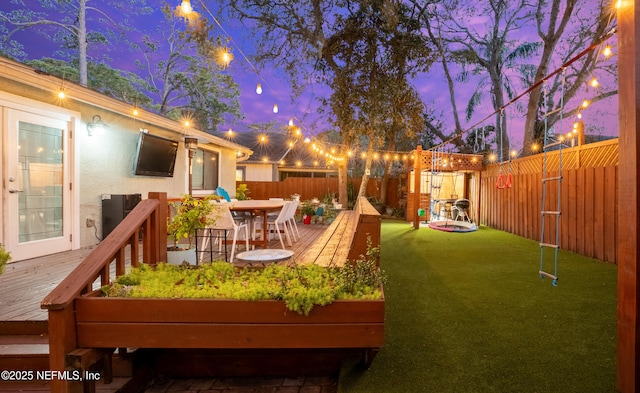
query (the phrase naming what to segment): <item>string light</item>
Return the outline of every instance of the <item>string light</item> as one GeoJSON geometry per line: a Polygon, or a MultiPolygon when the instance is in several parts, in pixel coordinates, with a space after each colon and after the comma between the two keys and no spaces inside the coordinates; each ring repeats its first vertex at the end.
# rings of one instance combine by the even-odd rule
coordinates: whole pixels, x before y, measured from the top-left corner
{"type": "Polygon", "coordinates": [[[233,58],[233,55],[227,50],[225,50],[221,55],[222,59],[221,60],[225,67],[228,66],[233,58]]]}
{"type": "Polygon", "coordinates": [[[273,109],[273,113],[278,113],[278,105],[276,104],[274,104],[273,109]]]}
{"type": "Polygon", "coordinates": [[[582,108],[585,109],[587,108],[590,104],[589,100],[585,99],[584,99],[581,105],[582,108]]]}
{"type": "Polygon", "coordinates": [[[139,111],[138,108],[134,108],[132,112],[132,113],[134,116],[138,116],[139,115],[139,111]]]}
{"type": "Polygon", "coordinates": [[[60,90],[57,95],[59,99],[64,99],[66,96],[63,90],[60,90]]]}
{"type": "Polygon", "coordinates": [[[191,5],[190,0],[183,0],[180,7],[181,7],[181,9],[184,14],[188,14],[192,12],[193,10],[192,6],[191,5]]]}
{"type": "Polygon", "coordinates": [[[604,48],[602,53],[605,58],[607,58],[611,56],[612,55],[612,51],[610,45],[606,45],[604,48]]]}
{"type": "Polygon", "coordinates": [[[263,90],[261,84],[262,83],[257,83],[256,89],[256,93],[259,95],[262,94],[263,90]]]}
{"type": "Polygon", "coordinates": [[[599,85],[599,83],[596,77],[595,76],[591,79],[590,84],[591,86],[595,88],[597,88],[599,85]]]}

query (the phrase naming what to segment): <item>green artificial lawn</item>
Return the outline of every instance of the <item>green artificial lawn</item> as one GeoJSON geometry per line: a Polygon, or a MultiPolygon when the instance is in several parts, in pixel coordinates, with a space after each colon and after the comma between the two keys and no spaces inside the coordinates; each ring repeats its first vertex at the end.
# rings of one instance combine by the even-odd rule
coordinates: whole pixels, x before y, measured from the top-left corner
{"type": "MultiPolygon", "coordinates": [[[[554,287],[550,278],[542,279],[538,276],[540,251],[537,242],[485,227],[470,233],[448,233],[427,228],[416,230],[407,222],[385,221],[382,226],[381,265],[387,276],[385,291],[386,304],[385,345],[367,371],[355,364],[343,364],[339,382],[339,393],[408,392],[615,392],[616,364],[616,266],[564,251],[559,254],[558,286],[554,287]]],[[[553,273],[553,259],[543,269],[553,273]]]]}

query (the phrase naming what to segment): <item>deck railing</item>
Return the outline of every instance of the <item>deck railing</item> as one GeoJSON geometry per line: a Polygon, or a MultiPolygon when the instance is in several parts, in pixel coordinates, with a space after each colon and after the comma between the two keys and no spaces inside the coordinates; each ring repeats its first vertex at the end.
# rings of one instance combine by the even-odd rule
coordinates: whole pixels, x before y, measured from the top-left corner
{"type": "MultiPolygon", "coordinates": [[[[83,295],[99,289],[95,284],[106,285],[110,282],[111,267],[114,263],[116,276],[125,274],[125,265],[128,248],[131,266],[138,266],[140,262],[140,245],[142,249],[142,262],[151,264],[166,260],[167,233],[166,229],[167,207],[166,193],[149,193],[148,199],[141,201],[107,237],[41,302],[41,308],[48,310],[50,351],[50,369],[56,371],[64,371],[66,367],[66,355],[76,348],[75,299],[83,295]]],[[[53,392],[62,392],[80,390],[82,385],[63,380],[54,380],[51,385],[53,392]]]]}

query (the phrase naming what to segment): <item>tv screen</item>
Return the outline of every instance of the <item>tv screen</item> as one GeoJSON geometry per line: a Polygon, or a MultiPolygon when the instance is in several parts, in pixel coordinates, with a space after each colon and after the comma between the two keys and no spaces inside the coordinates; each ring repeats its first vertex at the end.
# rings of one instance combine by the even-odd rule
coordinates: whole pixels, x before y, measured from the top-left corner
{"type": "Polygon", "coordinates": [[[134,174],[144,176],[173,177],[174,168],[175,164],[178,146],[178,142],[154,135],[143,132],[141,132],[139,136],[136,155],[134,162],[134,174]]]}

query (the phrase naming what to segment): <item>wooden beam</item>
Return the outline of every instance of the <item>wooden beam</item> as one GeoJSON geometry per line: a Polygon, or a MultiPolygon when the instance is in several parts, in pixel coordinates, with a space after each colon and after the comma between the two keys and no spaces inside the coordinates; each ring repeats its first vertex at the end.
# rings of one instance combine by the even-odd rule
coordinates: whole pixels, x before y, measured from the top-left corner
{"type": "Polygon", "coordinates": [[[414,221],[414,229],[419,229],[420,216],[418,215],[418,211],[420,207],[421,193],[421,172],[422,150],[422,146],[418,145],[415,153],[414,162],[414,206],[415,210],[414,221]]]}
{"type": "Polygon", "coordinates": [[[618,237],[618,303],[617,326],[617,389],[623,393],[630,393],[640,390],[640,329],[638,318],[639,293],[637,288],[639,277],[637,244],[640,240],[637,229],[640,207],[638,199],[638,153],[640,146],[638,135],[640,131],[640,78],[640,15],[634,1],[623,1],[618,11],[618,36],[619,126],[619,186],[618,237]]]}

